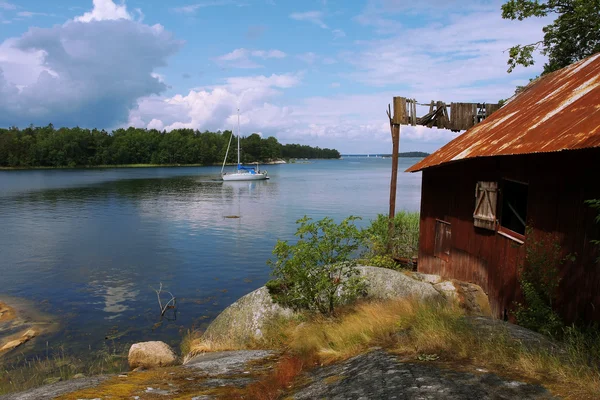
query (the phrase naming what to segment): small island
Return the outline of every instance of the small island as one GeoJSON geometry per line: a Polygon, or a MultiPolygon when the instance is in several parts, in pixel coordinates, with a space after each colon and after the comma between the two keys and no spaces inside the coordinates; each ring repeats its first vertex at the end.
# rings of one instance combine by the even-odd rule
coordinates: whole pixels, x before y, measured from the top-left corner
{"type": "MultiPolygon", "coordinates": [[[[232,132],[227,130],[214,132],[189,129],[176,129],[169,131],[131,127],[112,131],[76,127],[56,129],[53,124],[42,127],[36,127],[0,129],[0,168],[12,169],[43,168],[75,168],[79,167],[186,166],[220,165],[223,161],[232,132]]],[[[254,133],[241,139],[241,163],[275,163],[280,160],[301,158],[340,159],[340,154],[337,150],[297,144],[282,144],[274,137],[263,138],[258,134],[254,133]]],[[[236,163],[235,152],[229,152],[227,163],[236,163]]]]}

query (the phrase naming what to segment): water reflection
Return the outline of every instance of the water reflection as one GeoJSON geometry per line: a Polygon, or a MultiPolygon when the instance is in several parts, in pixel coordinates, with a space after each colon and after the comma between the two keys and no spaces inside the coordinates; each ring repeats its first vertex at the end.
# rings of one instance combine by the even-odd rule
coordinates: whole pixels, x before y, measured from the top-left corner
{"type": "MultiPolygon", "coordinates": [[[[207,323],[236,299],[264,284],[270,272],[266,264],[277,239],[294,239],[295,221],[305,215],[315,218],[329,216],[339,220],[351,214],[363,216],[362,224],[387,209],[390,168],[389,160],[372,160],[358,161],[317,161],[311,164],[273,166],[269,168],[270,180],[255,182],[221,182],[213,180],[219,168],[200,168],[86,171],[20,171],[16,175],[0,173],[0,275],[5,293],[29,298],[47,305],[47,311],[64,319],[61,338],[69,338],[69,346],[98,347],[109,337],[127,341],[146,340],[164,340],[175,344],[179,339],[179,329],[207,323]],[[158,325],[158,305],[153,288],[161,283],[178,298],[177,322],[164,320],[158,325]]],[[[400,173],[397,199],[398,209],[419,210],[420,174],[400,173]]]]}
{"type": "Polygon", "coordinates": [[[117,318],[123,315],[130,307],[129,303],[135,300],[139,293],[139,290],[137,290],[134,283],[130,282],[102,281],[93,281],[89,283],[91,290],[95,295],[104,299],[102,311],[111,315],[104,316],[105,319],[109,320],[117,318]]]}

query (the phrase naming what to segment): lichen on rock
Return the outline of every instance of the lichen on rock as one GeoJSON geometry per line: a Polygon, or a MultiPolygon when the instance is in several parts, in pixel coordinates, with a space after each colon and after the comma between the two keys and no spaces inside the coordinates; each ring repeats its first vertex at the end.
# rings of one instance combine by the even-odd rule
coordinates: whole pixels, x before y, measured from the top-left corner
{"type": "Polygon", "coordinates": [[[232,341],[240,343],[255,338],[260,338],[263,336],[265,327],[268,322],[277,318],[288,318],[294,316],[294,311],[288,308],[285,308],[273,302],[267,288],[264,286],[244,296],[225,309],[208,327],[202,338],[204,340],[221,340],[225,338],[232,341]]]}
{"type": "MultiPolygon", "coordinates": [[[[271,322],[279,318],[290,318],[296,315],[292,309],[280,306],[272,300],[267,288],[264,286],[244,296],[225,309],[209,326],[201,338],[202,341],[229,341],[235,343],[243,343],[263,337],[265,327],[271,322]]],[[[356,267],[367,283],[367,298],[378,299],[385,299],[416,296],[421,299],[432,299],[443,300],[443,296],[435,290],[431,284],[414,279],[400,272],[384,268],[365,266],[356,267]]]]}

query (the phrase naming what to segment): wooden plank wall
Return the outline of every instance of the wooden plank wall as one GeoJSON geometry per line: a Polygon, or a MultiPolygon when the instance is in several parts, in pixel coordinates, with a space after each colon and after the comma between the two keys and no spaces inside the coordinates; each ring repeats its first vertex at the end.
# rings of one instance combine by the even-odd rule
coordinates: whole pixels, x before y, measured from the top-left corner
{"type": "Polygon", "coordinates": [[[600,321],[600,266],[597,262],[598,249],[590,244],[591,239],[600,238],[600,227],[594,221],[595,212],[583,203],[586,199],[600,198],[600,148],[553,153],[496,157],[466,160],[423,171],[419,264],[419,271],[437,274],[479,284],[488,294],[494,315],[500,318],[520,297],[517,275],[519,266],[523,263],[528,236],[524,246],[495,232],[474,227],[473,212],[475,205],[475,186],[478,181],[500,181],[503,177],[529,183],[527,217],[535,238],[556,233],[565,254],[577,254],[576,262],[561,265],[561,279],[557,308],[567,321],[590,320],[600,321]],[[446,262],[434,256],[436,218],[451,223],[452,239],[450,259],[446,262]]]}

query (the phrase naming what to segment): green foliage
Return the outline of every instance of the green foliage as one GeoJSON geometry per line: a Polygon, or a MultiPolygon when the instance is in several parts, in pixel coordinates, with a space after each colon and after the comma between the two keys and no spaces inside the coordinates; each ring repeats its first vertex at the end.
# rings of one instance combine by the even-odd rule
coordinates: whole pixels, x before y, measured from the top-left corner
{"type": "MultiPolygon", "coordinates": [[[[132,164],[200,164],[204,165],[221,164],[224,158],[231,132],[201,132],[190,129],[176,129],[169,132],[136,128],[118,129],[110,133],[104,130],[76,128],[61,128],[57,130],[51,124],[45,127],[37,127],[0,129],[0,167],[65,167],[132,164]]],[[[340,158],[339,151],[292,144],[281,145],[274,136],[264,139],[256,133],[241,139],[241,157],[243,163],[262,162],[283,157],[340,158]]],[[[228,162],[235,163],[237,155],[235,151],[229,151],[228,162]]]]}
{"type": "Polygon", "coordinates": [[[371,225],[363,231],[366,250],[363,256],[369,260],[369,264],[377,266],[389,267],[393,261],[393,257],[401,257],[411,259],[418,256],[419,236],[419,213],[412,213],[403,211],[396,214],[394,220],[393,234],[390,238],[389,221],[389,217],[383,214],[379,214],[375,220],[371,221],[371,225]]]}
{"type": "Polygon", "coordinates": [[[374,255],[365,259],[365,263],[371,266],[396,270],[402,269],[401,268],[398,263],[393,259],[391,255],[385,254],[383,255],[374,255]]]}
{"type": "Polygon", "coordinates": [[[513,46],[509,49],[508,72],[512,71],[518,64],[526,67],[534,64],[533,52],[541,47],[541,53],[548,56],[548,61],[544,66],[544,74],[560,69],[600,51],[600,0],[508,0],[502,7],[502,18],[520,21],[532,17],[545,17],[551,15],[555,16],[553,22],[543,28],[544,36],[542,41],[530,44],[513,46]]]}
{"type": "Polygon", "coordinates": [[[312,147],[307,145],[293,144],[287,144],[282,147],[281,152],[281,157],[288,159],[291,158],[306,158],[313,159],[318,158],[329,159],[333,158],[336,159],[340,158],[340,154],[337,150],[327,149],[328,148],[322,149],[318,147],[312,147]]]}
{"type": "Polygon", "coordinates": [[[298,227],[296,235],[299,239],[293,246],[286,241],[278,241],[273,251],[277,259],[268,261],[275,279],[268,282],[267,287],[274,301],[278,303],[298,310],[304,309],[330,315],[338,305],[346,303],[355,299],[365,291],[365,285],[356,268],[356,262],[353,258],[360,245],[361,233],[354,224],[358,217],[350,216],[337,225],[330,217],[315,221],[305,216],[297,221],[298,227]]]}
{"type": "MultiPolygon", "coordinates": [[[[595,199],[591,200],[587,200],[585,203],[597,211],[597,214],[595,218],[595,222],[599,224],[600,224],[600,199],[595,199]]],[[[595,245],[600,249],[600,240],[596,239],[594,239],[590,242],[595,245]]],[[[600,263],[600,256],[597,260],[598,263],[600,263]]]]}
{"type": "Polygon", "coordinates": [[[533,233],[529,228],[526,234],[529,238],[525,253],[525,262],[521,267],[519,273],[519,283],[522,291],[525,304],[517,303],[515,314],[518,324],[532,330],[551,336],[558,336],[562,332],[563,322],[553,308],[557,289],[560,282],[559,266],[567,260],[561,257],[561,249],[558,239],[552,235],[539,239],[533,239],[533,233]]]}
{"type": "MultiPolygon", "coordinates": [[[[430,155],[430,153],[418,151],[413,151],[411,152],[400,152],[398,155],[399,158],[423,158],[429,155],[430,155]]],[[[392,154],[384,154],[381,156],[388,157],[392,157],[392,154]]]]}

